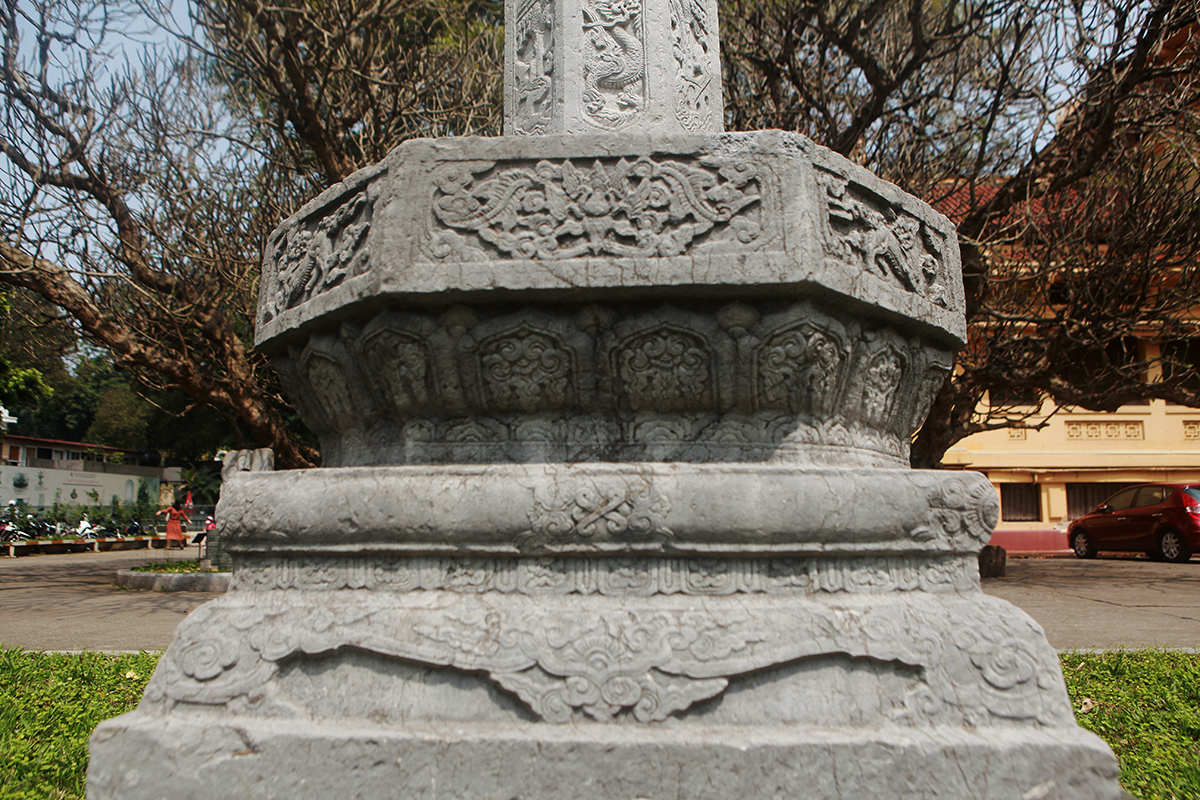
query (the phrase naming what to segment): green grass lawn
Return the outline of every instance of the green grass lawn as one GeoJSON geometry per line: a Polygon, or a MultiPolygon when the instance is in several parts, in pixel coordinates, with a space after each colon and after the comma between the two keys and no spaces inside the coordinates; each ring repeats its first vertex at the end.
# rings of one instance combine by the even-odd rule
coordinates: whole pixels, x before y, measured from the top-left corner
{"type": "MultiPolygon", "coordinates": [[[[158,653],[112,656],[96,653],[72,655],[46,654],[0,649],[0,800],[61,800],[84,797],[88,736],[99,722],[134,708],[159,657],[158,653]]],[[[1121,762],[1121,784],[1140,800],[1200,800],[1200,654],[1140,650],[1063,654],[1062,665],[1079,723],[1099,735],[1112,746],[1121,762]]]]}
{"type": "Polygon", "coordinates": [[[88,737],[99,722],[134,708],[161,654],[157,653],[112,656],[91,652],[79,654],[44,654],[12,649],[0,650],[0,797],[4,800],[55,800],[84,797],[88,737]]]}
{"type": "Polygon", "coordinates": [[[1061,658],[1064,674],[1079,724],[1103,738],[1118,756],[1121,766],[1121,784],[1129,793],[1144,800],[1197,800],[1200,796],[1200,655],[1157,650],[1131,650],[1096,653],[1065,653],[1061,658]]]}

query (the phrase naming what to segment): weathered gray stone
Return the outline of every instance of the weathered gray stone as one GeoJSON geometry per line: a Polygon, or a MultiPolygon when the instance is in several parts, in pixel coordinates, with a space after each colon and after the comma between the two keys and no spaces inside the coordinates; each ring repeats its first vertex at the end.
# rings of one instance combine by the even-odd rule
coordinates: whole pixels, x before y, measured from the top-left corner
{"type": "Polygon", "coordinates": [[[226,460],[218,537],[235,564],[230,592],[188,615],[134,712],[99,725],[91,743],[88,798],[381,798],[671,800],[702,798],[1123,798],[1109,748],[1076,725],[1056,656],[1031,618],[980,591],[979,554],[997,522],[996,492],[977,474],[907,470],[908,447],[966,336],[961,269],[954,227],[926,205],[795,133],[722,133],[715,1],[664,0],[510,0],[506,7],[506,137],[412,141],[313,200],[272,234],[265,253],[256,342],[271,358],[300,414],[322,441],[323,469],[273,473],[268,453],[234,453],[226,460]]]}
{"type": "Polygon", "coordinates": [[[238,568],[229,594],[194,611],[179,629],[136,712],[101,725],[93,740],[89,790],[93,797],[227,796],[324,798],[336,783],[358,797],[561,797],[561,780],[583,781],[600,798],[770,796],[803,785],[806,796],[1117,798],[1116,765],[1103,743],[1076,727],[1055,654],[1037,625],[1016,608],[980,593],[976,554],[996,523],[997,498],[982,476],[966,473],[750,465],[645,463],[461,465],[231,472],[219,513],[238,568]]]}
{"type": "Polygon", "coordinates": [[[490,725],[428,722],[383,728],[319,720],[300,728],[292,721],[264,719],[220,724],[182,710],[169,720],[121,717],[96,732],[93,750],[115,736],[128,741],[123,762],[91,759],[89,793],[104,797],[160,797],[175,800],[208,800],[214,796],[263,799],[396,798],[419,800],[492,800],[499,797],[544,800],[585,797],[600,800],[727,800],[742,797],[800,797],[822,800],[857,798],[975,798],[979,800],[1128,800],[1116,785],[1117,765],[1106,745],[1086,731],[948,728],[928,729],[757,725],[716,730],[589,724],[535,729],[513,723],[490,725]],[[167,766],[187,779],[168,786],[160,777],[167,766]]]}
{"type": "Polygon", "coordinates": [[[583,134],[604,131],[668,133],[719,132],[724,129],[716,0],[505,0],[505,134],[514,135],[566,133],[583,134]]]}
{"type": "Polygon", "coordinates": [[[325,553],[329,547],[368,549],[372,553],[506,556],[633,554],[766,557],[884,554],[974,557],[973,552],[991,537],[998,515],[994,490],[981,474],[754,465],[641,463],[637,464],[518,464],[326,469],[301,471],[247,473],[226,485],[221,501],[222,537],[233,554],[325,553]]]}
{"type": "Polygon", "coordinates": [[[355,320],[388,304],[438,308],[466,302],[561,301],[687,297],[828,297],[830,308],[847,307],[852,317],[878,317],[928,335],[941,347],[961,346],[965,333],[961,264],[952,224],[928,205],[798,134],[760,131],[702,136],[607,135],[437,139],[407,141],[376,166],[362,170],[307,204],[273,233],[265,253],[256,342],[278,352],[278,343],[296,341],[318,321],[355,320]]]}
{"type": "Polygon", "coordinates": [[[951,351],[964,337],[961,270],[951,224],[929,207],[798,135],[762,132],[711,137],[550,137],[409,142],[382,163],[324,194],[284,224],[268,243],[257,332],[309,427],[320,436],[325,466],[528,461],[774,461],[896,468],[907,464],[909,442],[951,366],[951,351]]]}

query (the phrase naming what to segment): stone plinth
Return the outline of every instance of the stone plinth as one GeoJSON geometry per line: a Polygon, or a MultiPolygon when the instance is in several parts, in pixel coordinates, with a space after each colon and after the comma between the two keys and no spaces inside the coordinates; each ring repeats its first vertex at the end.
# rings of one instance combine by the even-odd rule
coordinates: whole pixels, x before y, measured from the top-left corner
{"type": "Polygon", "coordinates": [[[188,615],[134,712],[101,725],[92,739],[88,799],[397,797],[463,800],[942,797],[1017,800],[1122,798],[1115,760],[1102,741],[1076,726],[1055,654],[1032,619],[979,590],[978,554],[997,522],[997,495],[980,474],[907,470],[908,447],[966,336],[961,270],[954,228],[931,208],[794,133],[719,133],[720,95],[706,94],[719,74],[713,4],[509,3],[507,124],[517,132],[598,133],[411,142],[307,204],[268,240],[255,341],[273,360],[301,416],[321,440],[322,469],[275,473],[263,452],[231,455],[217,517],[235,568],[230,592],[188,615]],[[599,74],[640,49],[674,65],[623,83],[599,74]]]}
{"type": "Polygon", "coordinates": [[[995,492],[979,474],[760,465],[648,464],[384,467],[245,473],[227,483],[220,511],[237,571],[229,594],[194,611],[180,627],[136,712],[103,724],[92,741],[91,797],[247,797],[600,798],[856,797],[1117,798],[1116,763],[1104,743],[1075,725],[1056,657],[1036,623],[1008,604],[980,593],[976,555],[997,521],[995,492]]]}

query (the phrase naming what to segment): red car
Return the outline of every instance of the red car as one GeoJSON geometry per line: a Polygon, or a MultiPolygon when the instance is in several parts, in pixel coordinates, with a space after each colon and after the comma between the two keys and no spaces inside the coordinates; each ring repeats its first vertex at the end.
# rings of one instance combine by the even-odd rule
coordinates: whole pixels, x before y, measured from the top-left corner
{"type": "Polygon", "coordinates": [[[1092,512],[1073,521],[1068,528],[1068,540],[1078,558],[1093,558],[1098,551],[1144,552],[1153,559],[1185,563],[1200,547],[1200,484],[1148,484],[1128,488],[1116,493],[1092,512]]]}

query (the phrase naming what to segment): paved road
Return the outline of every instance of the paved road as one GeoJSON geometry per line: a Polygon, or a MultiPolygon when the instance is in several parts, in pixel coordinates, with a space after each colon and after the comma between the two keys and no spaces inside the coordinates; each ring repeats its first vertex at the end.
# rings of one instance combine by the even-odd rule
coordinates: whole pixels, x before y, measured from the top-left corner
{"type": "MultiPolygon", "coordinates": [[[[181,593],[139,592],[117,589],[113,584],[116,571],[163,559],[166,551],[133,551],[26,556],[15,558],[0,558],[0,644],[36,650],[163,650],[170,642],[174,629],[192,609],[217,596],[209,593],[181,593]]],[[[184,551],[194,558],[194,551],[184,551]]],[[[171,558],[180,559],[178,551],[171,558]]]]}
{"type": "MultiPolygon", "coordinates": [[[[1200,558],[1182,565],[1127,559],[1010,559],[1007,578],[985,580],[983,591],[1014,603],[1044,626],[1051,644],[1058,649],[1161,646],[1177,648],[1200,648],[1200,558]]],[[[125,552],[0,558],[0,644],[38,650],[156,650],[168,646],[173,630],[189,611],[216,596],[208,593],[165,593],[118,590],[111,585],[115,571],[165,557],[162,552],[125,552]]]]}
{"type": "Polygon", "coordinates": [[[1139,558],[1101,557],[1088,561],[1071,558],[1009,559],[1006,578],[984,580],[984,592],[1007,600],[1027,612],[1045,628],[1050,644],[1059,649],[1134,647],[1200,648],[1200,555],[1190,562],[1183,564],[1163,564],[1139,558]]]}

